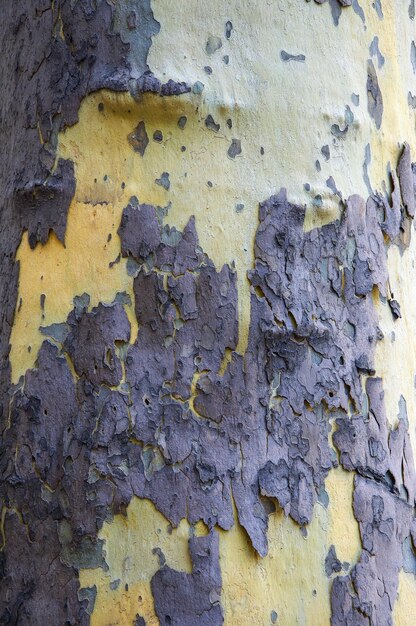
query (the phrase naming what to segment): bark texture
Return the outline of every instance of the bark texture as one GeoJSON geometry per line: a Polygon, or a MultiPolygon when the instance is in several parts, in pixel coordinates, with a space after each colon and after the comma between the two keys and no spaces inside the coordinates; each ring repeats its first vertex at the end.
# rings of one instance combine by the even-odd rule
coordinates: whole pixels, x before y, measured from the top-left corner
{"type": "MultiPolygon", "coordinates": [[[[77,123],[81,102],[100,89],[125,93],[131,105],[174,100],[171,128],[183,134],[189,119],[177,104],[189,100],[197,116],[205,84],[154,74],[147,63],[151,40],[160,30],[149,0],[6,3],[0,34],[2,57],[0,266],[1,336],[1,477],[0,624],[62,626],[108,623],[94,612],[99,584],[81,585],[83,570],[112,572],[102,529],[124,515],[132,538],[137,530],[127,512],[135,498],[151,501],[173,532],[186,520],[189,530],[190,571],[172,567],[159,545],[148,539],[158,564],[149,581],[156,620],[162,625],[217,626],[233,619],[224,599],[227,593],[220,542],[239,523],[249,539],[246,551],[254,563],[273,548],[269,529],[282,511],[307,538],[318,506],[329,508],[326,480],[334,470],[354,473],[352,508],[361,539],[361,552],[353,564],[339,560],[334,544],[316,566],[327,576],[332,626],[392,625],[401,569],[414,572],[416,474],[405,397],[396,422],[388,417],[384,401],[385,380],[379,375],[376,354],[378,344],[385,341],[379,314],[380,301],[398,326],[406,315],[392,292],[388,257],[397,249],[405,259],[414,238],[416,167],[404,137],[396,137],[396,161],[373,192],[369,174],[372,152],[367,142],[358,189],[368,188],[368,195],[340,191],[332,174],[325,183],[338,216],[309,228],[306,205],[289,197],[283,180],[276,181],[277,192],[257,197],[252,262],[242,279],[232,262],[219,266],[200,242],[197,219],[192,215],[182,229],[167,223],[171,206],[143,201],[141,183],[122,206],[116,229],[118,255],[108,266],[122,265],[128,290],[115,293],[112,300],[93,303],[89,293],[76,293],[70,314],[40,327],[44,339],[33,365],[17,380],[12,380],[11,332],[20,309],[18,248],[25,236],[31,250],[46,249],[54,235],[64,245],[69,213],[77,200],[77,163],[59,154],[59,136],[77,123]],[[248,281],[247,345],[241,348],[240,280],[248,281]]],[[[380,75],[385,61],[375,34],[362,73],[364,105],[372,133],[388,132],[380,75]]],[[[225,139],[223,157],[233,164],[253,147],[244,142],[244,128],[218,115],[201,113],[198,122],[206,134],[225,139]]],[[[329,121],[329,139],[314,165],[317,172],[355,131],[359,96],[354,93],[342,116],[329,121]]],[[[122,140],[141,164],[156,144],[166,148],[168,137],[143,116],[122,140]]],[[[332,28],[340,28],[348,11],[362,27],[366,17],[358,1],[330,0],[326,7],[313,6],[314,11],[329,10],[332,28]]],[[[225,21],[222,37],[210,33],[204,41],[204,53],[211,64],[235,31],[231,20],[225,21]]],[[[166,170],[153,180],[160,193],[169,194],[178,181],[166,170]]],[[[305,63],[307,54],[282,49],[277,56],[281,65],[305,63]]],[[[117,623],[144,625],[138,596],[133,619],[120,612],[117,623]]],[[[413,21],[415,5],[397,11],[400,20],[413,21]]],[[[322,194],[313,193],[310,209],[320,213],[322,194]]],[[[380,0],[371,7],[377,21],[385,18],[380,0]]],[[[279,611],[273,609],[263,623],[279,623],[279,611]]],[[[43,320],[48,298],[42,291],[39,304],[43,320]]],[[[115,577],[108,582],[110,596],[121,584],[115,577]]],[[[99,103],[95,115],[105,115],[107,104],[99,103]]],[[[95,207],[108,203],[87,198],[84,202],[95,207]]],[[[235,218],[246,209],[240,201],[235,206],[235,218]]],[[[177,144],[177,154],[186,153],[186,145],[177,144]]],[[[221,63],[227,68],[230,56],[224,53],[221,63]]],[[[289,549],[279,558],[291,560],[289,549]]],[[[300,15],[307,5],[299,2],[300,15]]]]}

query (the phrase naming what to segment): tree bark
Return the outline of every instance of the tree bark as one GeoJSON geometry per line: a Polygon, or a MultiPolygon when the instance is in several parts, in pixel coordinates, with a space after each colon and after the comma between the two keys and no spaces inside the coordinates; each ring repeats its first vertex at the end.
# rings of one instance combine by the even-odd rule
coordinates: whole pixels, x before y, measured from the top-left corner
{"type": "Polygon", "coordinates": [[[414,0],[409,3],[301,0],[164,3],[160,0],[25,0],[4,3],[1,29],[0,308],[1,531],[0,538],[0,624],[187,626],[251,624],[411,625],[415,612],[415,408],[415,292],[412,280],[416,257],[413,223],[415,212],[415,76],[414,0]]]}

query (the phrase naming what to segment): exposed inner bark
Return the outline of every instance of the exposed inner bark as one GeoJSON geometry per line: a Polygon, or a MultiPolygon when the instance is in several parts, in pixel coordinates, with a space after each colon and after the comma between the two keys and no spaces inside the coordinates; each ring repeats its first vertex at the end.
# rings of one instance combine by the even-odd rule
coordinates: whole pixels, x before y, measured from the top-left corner
{"type": "MultiPolygon", "coordinates": [[[[383,406],[382,380],[375,377],[374,350],[381,337],[372,297],[373,290],[389,298],[386,262],[389,245],[407,246],[415,210],[414,171],[407,144],[397,167],[398,184],[391,196],[349,197],[340,220],[304,233],[304,208],[289,203],[283,190],[260,204],[254,264],[248,276],[251,287],[251,311],[248,347],[243,356],[236,352],[238,338],[236,274],[227,264],[219,271],[199,246],[194,218],[181,232],[160,223],[155,207],[132,200],[124,210],[119,230],[122,256],[128,257],[139,330],[135,343],[130,341],[130,326],[124,309],[125,293],[110,306],[100,305],[89,311],[89,295],[80,293],[67,320],[50,328],[35,365],[15,388],[10,385],[9,338],[16,306],[18,269],[14,258],[24,230],[28,230],[30,246],[46,242],[51,229],[64,241],[67,211],[75,190],[73,163],[56,159],[56,132],[76,122],[78,107],[84,95],[101,88],[130,91],[136,98],[144,90],[173,97],[189,91],[188,85],[170,80],[162,84],[149,72],[146,59],[152,36],[158,29],[148,2],[110,4],[30,2],[22,8],[6,5],[2,29],[4,110],[11,109],[15,117],[5,116],[1,178],[3,193],[0,220],[1,264],[1,490],[4,535],[0,558],[0,624],[89,624],[95,591],[79,589],[78,573],[83,566],[107,568],[98,534],[104,522],[125,509],[133,496],[150,499],[175,527],[184,516],[192,525],[203,519],[210,535],[190,539],[193,573],[177,572],[162,562],[151,582],[156,612],[162,624],[221,624],[223,620],[217,526],[227,530],[234,524],[233,500],[241,523],[260,557],[267,553],[267,520],[276,503],[302,527],[310,523],[315,502],[337,460],[329,444],[330,418],[338,417],[334,440],[344,469],[355,472],[354,510],[364,546],[359,560],[348,575],[335,578],[332,590],[332,624],[390,624],[403,557],[402,546],[414,533],[415,473],[406,420],[390,431],[383,406]],[[362,377],[367,376],[368,407],[363,406],[362,377]]],[[[378,129],[382,122],[383,102],[374,65],[368,62],[368,109],[378,129]]],[[[140,123],[128,141],[142,157],[149,138],[140,123]]],[[[330,2],[335,23],[343,5],[359,10],[358,2],[330,2]]],[[[234,139],[227,154],[234,159],[241,151],[241,141],[234,139]]],[[[328,555],[328,572],[341,571],[335,554],[328,555]]],[[[400,317],[400,304],[390,297],[392,316],[400,317]]],[[[212,117],[204,122],[215,133],[218,125],[212,117]]],[[[162,175],[158,183],[168,185],[170,178],[162,175]]],[[[219,43],[210,39],[210,50],[218,49],[219,43]]],[[[290,54],[286,60],[304,61],[290,54]]]]}

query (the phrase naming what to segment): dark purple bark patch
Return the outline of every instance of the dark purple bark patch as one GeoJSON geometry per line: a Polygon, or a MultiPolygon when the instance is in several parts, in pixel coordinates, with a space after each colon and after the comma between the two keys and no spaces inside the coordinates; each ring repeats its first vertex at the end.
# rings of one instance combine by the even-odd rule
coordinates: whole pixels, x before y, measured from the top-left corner
{"type": "Polygon", "coordinates": [[[78,376],[85,376],[93,385],[98,386],[104,384],[108,386],[117,386],[120,382],[122,375],[122,369],[120,360],[116,353],[116,342],[128,342],[130,337],[130,326],[125,312],[122,306],[118,303],[110,307],[100,304],[89,313],[85,312],[78,314],[74,311],[69,317],[67,323],[70,329],[64,343],[64,348],[72,360],[78,376]]]}
{"type": "Polygon", "coordinates": [[[15,219],[20,220],[22,229],[28,231],[30,247],[34,248],[37,242],[46,243],[50,230],[53,230],[59,239],[64,242],[68,209],[75,192],[74,167],[72,161],[59,159],[56,171],[52,173],[43,181],[32,181],[21,188],[16,189],[14,200],[15,219]]]}
{"type": "Polygon", "coordinates": [[[336,578],[333,584],[331,602],[332,614],[331,625],[335,626],[376,624],[382,626],[392,626],[392,608],[397,598],[398,576],[403,564],[402,544],[409,535],[414,509],[405,502],[387,491],[383,486],[372,480],[367,480],[358,476],[355,479],[354,504],[354,514],[359,524],[363,549],[359,560],[348,576],[336,578]]]}
{"type": "Polygon", "coordinates": [[[155,610],[160,622],[161,626],[220,626],[223,622],[223,613],[219,602],[222,584],[219,563],[219,543],[217,533],[211,532],[208,536],[190,538],[189,545],[193,570],[191,574],[176,571],[165,565],[152,577],[151,586],[155,604],[155,610]]]}
{"type": "MultiPolygon", "coordinates": [[[[78,596],[77,567],[66,564],[59,557],[61,549],[57,530],[60,520],[69,518],[74,538],[65,547],[66,561],[77,553],[72,543],[83,540],[85,533],[95,541],[97,526],[108,506],[114,488],[108,483],[100,504],[89,518],[84,482],[87,478],[89,436],[84,431],[73,434],[83,407],[95,416],[100,414],[101,404],[94,409],[77,401],[71,374],[49,344],[45,344],[38,358],[38,366],[27,378],[27,393],[15,388],[11,405],[9,341],[16,303],[18,272],[15,255],[24,230],[28,231],[30,245],[34,247],[38,241],[45,243],[51,230],[64,242],[68,209],[75,190],[74,169],[70,161],[56,160],[57,133],[77,121],[79,105],[84,96],[101,88],[127,91],[130,76],[140,76],[147,68],[146,58],[152,35],[158,30],[148,0],[135,2],[138,20],[130,20],[127,26],[136,36],[126,43],[125,30],[120,37],[114,9],[106,2],[93,3],[40,0],[26,0],[17,6],[7,3],[2,9],[0,40],[2,51],[2,118],[0,126],[0,143],[2,147],[0,231],[0,299],[2,303],[0,321],[0,431],[4,434],[1,453],[1,494],[3,505],[20,513],[6,513],[5,532],[8,544],[1,553],[0,621],[5,624],[88,624],[91,601],[78,596]]],[[[119,3],[116,15],[123,13],[124,5],[119,3]]],[[[88,551],[84,542],[80,553],[88,551]]]]}
{"type": "Polygon", "coordinates": [[[398,574],[403,564],[404,543],[411,533],[415,498],[416,475],[409,437],[407,420],[402,417],[397,428],[389,431],[383,401],[382,379],[367,379],[366,389],[368,398],[368,415],[337,420],[338,428],[333,437],[334,442],[339,449],[341,462],[345,469],[356,471],[354,498],[354,515],[359,523],[363,549],[359,560],[349,575],[334,580],[331,597],[333,626],[348,624],[379,624],[387,626],[392,624],[391,611],[397,596],[398,574]]]}
{"type": "Polygon", "coordinates": [[[375,205],[352,196],[341,221],[304,234],[302,209],[289,204],[283,193],[260,206],[260,221],[255,244],[256,264],[249,277],[253,287],[249,348],[243,358],[234,353],[223,374],[218,373],[226,349],[235,349],[236,308],[236,292],[229,292],[230,271],[216,272],[198,248],[192,221],[183,234],[158,224],[155,211],[145,205],[127,206],[119,233],[123,252],[135,254],[138,271],[135,281],[136,311],[140,329],[137,341],[128,351],[125,378],[131,387],[136,436],[153,449],[151,459],[146,451],[147,475],[140,494],[152,499],[160,510],[176,525],[187,509],[191,521],[204,520],[210,527],[214,522],[229,528],[231,506],[229,493],[232,488],[240,519],[260,554],[267,552],[267,514],[259,495],[274,498],[301,526],[310,522],[316,497],[334,461],[328,445],[328,423],[324,408],[348,410],[349,403],[361,404],[361,373],[371,373],[377,330],[370,294],[375,284],[384,292],[386,280],[385,251],[375,205]],[[197,394],[191,407],[180,403],[190,400],[192,379],[201,372],[196,384],[197,394]],[[221,485],[221,507],[212,507],[221,485]],[[151,228],[147,231],[140,225],[143,214],[151,228]],[[184,467],[180,476],[172,470],[179,462],[184,467]],[[159,274],[167,272],[167,283],[159,274]],[[137,224],[137,231],[127,225],[137,224]]]}
{"type": "Polygon", "coordinates": [[[138,205],[137,199],[132,199],[129,205],[124,209],[121,222],[118,231],[121,241],[121,248],[123,256],[130,255],[138,261],[143,262],[151,254],[155,252],[160,242],[161,234],[161,228],[154,208],[150,205],[138,205]]]}
{"type": "Polygon", "coordinates": [[[30,535],[16,512],[5,512],[4,531],[8,544],[7,549],[1,552],[1,581],[4,597],[0,604],[0,623],[5,625],[18,625],[42,623],[58,626],[65,624],[72,624],[82,626],[89,625],[88,602],[83,599],[80,603],[77,596],[79,583],[73,569],[66,566],[59,560],[60,546],[57,534],[57,523],[52,516],[41,519],[30,526],[30,535]]]}
{"type": "Polygon", "coordinates": [[[143,157],[149,141],[144,122],[140,121],[135,129],[129,134],[127,138],[129,143],[135,152],[139,153],[143,157]]]}

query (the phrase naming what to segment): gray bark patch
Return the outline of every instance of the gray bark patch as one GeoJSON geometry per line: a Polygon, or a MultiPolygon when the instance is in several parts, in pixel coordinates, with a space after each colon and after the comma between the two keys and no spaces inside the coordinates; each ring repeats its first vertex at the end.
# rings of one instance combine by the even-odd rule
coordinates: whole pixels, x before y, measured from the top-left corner
{"type": "Polygon", "coordinates": [[[298,55],[288,53],[284,50],[281,50],[280,55],[281,59],[284,61],[292,61],[303,62],[307,59],[306,58],[304,54],[296,54],[298,55]]]}
{"type": "Polygon", "coordinates": [[[373,58],[374,55],[377,59],[378,64],[378,68],[381,69],[383,66],[385,62],[385,58],[384,57],[381,53],[379,47],[379,41],[378,36],[375,36],[372,41],[370,45],[370,54],[373,58]]]}
{"type": "Polygon", "coordinates": [[[167,192],[170,188],[170,184],[169,173],[167,172],[163,172],[160,177],[161,178],[156,179],[155,182],[157,185],[162,186],[167,192]]]}
{"type": "Polygon", "coordinates": [[[360,18],[363,23],[364,27],[365,25],[365,17],[364,12],[358,1],[359,0],[353,0],[352,5],[354,11],[360,18]]]}
{"type": "Polygon", "coordinates": [[[209,36],[206,43],[205,49],[207,54],[211,56],[212,55],[218,50],[222,47],[222,41],[220,37],[212,35],[209,35],[209,36]]]}
{"type": "Polygon", "coordinates": [[[211,114],[210,114],[206,117],[205,122],[205,126],[210,130],[217,132],[220,130],[220,124],[217,124],[214,120],[211,114]]]}
{"type": "Polygon", "coordinates": [[[410,58],[412,66],[413,72],[414,73],[416,73],[416,45],[414,41],[412,41],[411,45],[410,54],[410,58]]]}
{"type": "Polygon", "coordinates": [[[380,20],[384,19],[383,11],[382,6],[381,0],[375,0],[372,2],[372,6],[376,12],[378,17],[380,20]]]}
{"type": "Polygon", "coordinates": [[[327,555],[325,559],[325,571],[327,576],[330,577],[334,573],[338,573],[342,570],[342,565],[336,555],[336,551],[334,545],[331,545],[327,555]]]}
{"type": "Polygon", "coordinates": [[[229,147],[227,153],[229,157],[233,159],[237,156],[241,154],[242,151],[241,146],[241,141],[238,139],[232,139],[231,145],[229,147]]]}
{"type": "Polygon", "coordinates": [[[369,114],[374,120],[377,129],[380,129],[382,121],[383,109],[383,100],[381,91],[379,87],[377,75],[373,63],[370,59],[367,64],[367,87],[368,109],[369,114]]]}

